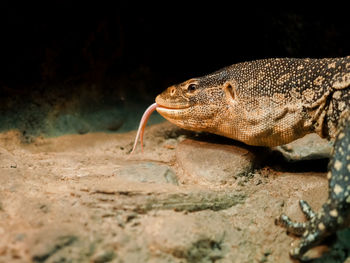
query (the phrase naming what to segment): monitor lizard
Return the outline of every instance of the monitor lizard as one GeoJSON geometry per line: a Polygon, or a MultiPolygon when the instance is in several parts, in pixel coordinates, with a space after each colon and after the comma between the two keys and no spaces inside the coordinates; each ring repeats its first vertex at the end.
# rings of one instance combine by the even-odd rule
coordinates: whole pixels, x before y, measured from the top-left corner
{"type": "Polygon", "coordinates": [[[134,146],[134,150],[139,136],[141,136],[141,145],[145,123],[152,111],[156,110],[169,121],[185,129],[209,132],[234,139],[250,145],[271,147],[288,143],[309,133],[315,132],[322,137],[335,141],[327,175],[329,185],[328,194],[328,199],[317,213],[313,211],[306,201],[300,200],[300,206],[307,219],[307,222],[294,222],[287,216],[283,214],[276,219],[276,223],[286,228],[288,232],[302,237],[299,245],[291,250],[290,254],[293,258],[302,259],[304,254],[313,247],[321,243],[325,237],[347,226],[350,220],[350,83],[350,55],[349,57],[316,59],[279,58],[263,59],[231,65],[206,76],[191,79],[182,83],[170,87],[156,97],[156,103],[152,104],[144,114],[134,146]]]}

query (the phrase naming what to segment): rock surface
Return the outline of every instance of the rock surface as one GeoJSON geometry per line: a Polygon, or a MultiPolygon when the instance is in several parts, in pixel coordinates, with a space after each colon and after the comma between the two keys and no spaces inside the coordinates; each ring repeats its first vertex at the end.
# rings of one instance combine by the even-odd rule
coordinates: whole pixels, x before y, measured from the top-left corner
{"type": "Polygon", "coordinates": [[[275,149],[281,152],[286,159],[290,161],[310,160],[328,158],[331,156],[331,152],[333,143],[321,138],[316,134],[309,134],[304,137],[300,139],[294,141],[288,144],[276,147],[275,149]]]}
{"type": "MultiPolygon", "coordinates": [[[[224,143],[216,136],[209,140],[203,135],[183,131],[168,123],[147,127],[145,135],[145,153],[137,151],[133,156],[129,156],[135,132],[122,134],[89,133],[81,135],[67,135],[55,138],[36,138],[31,144],[22,143],[18,133],[11,131],[0,134],[0,262],[226,262],[293,262],[288,255],[291,243],[296,244],[299,239],[285,234],[285,230],[274,225],[274,218],[283,212],[301,222],[304,218],[298,206],[298,199],[306,199],[316,211],[327,198],[327,188],[326,171],[310,172],[310,168],[305,171],[294,172],[288,164],[282,162],[277,169],[263,161],[274,157],[263,150],[233,142],[224,143]]],[[[350,253],[350,230],[339,231],[337,238],[329,241],[329,252],[316,262],[344,262],[350,253]]],[[[325,250],[326,246],[320,246],[310,253],[316,255],[325,250]]]]}
{"type": "Polygon", "coordinates": [[[188,182],[191,177],[194,183],[201,184],[205,184],[209,186],[231,184],[235,182],[237,178],[248,174],[253,171],[254,158],[255,158],[254,154],[243,148],[233,145],[223,145],[212,143],[211,144],[194,140],[184,140],[176,147],[176,156],[179,167],[181,167],[184,173],[183,180],[188,182]]]}

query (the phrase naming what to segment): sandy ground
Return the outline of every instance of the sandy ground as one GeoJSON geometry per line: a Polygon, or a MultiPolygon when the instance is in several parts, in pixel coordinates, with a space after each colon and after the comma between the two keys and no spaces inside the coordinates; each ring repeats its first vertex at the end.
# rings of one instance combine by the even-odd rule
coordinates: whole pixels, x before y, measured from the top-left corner
{"type": "MultiPolygon", "coordinates": [[[[37,138],[31,143],[23,143],[18,132],[8,131],[0,134],[0,262],[251,262],[293,262],[288,255],[289,249],[298,242],[298,238],[286,234],[284,229],[274,225],[274,219],[283,212],[296,220],[305,220],[298,206],[298,199],[306,199],[316,211],[327,198],[326,161],[307,161],[291,164],[267,149],[251,147],[215,136],[194,134],[177,128],[168,122],[147,127],[145,139],[145,153],[141,153],[139,148],[133,156],[129,156],[135,132],[120,134],[92,133],[81,135],[66,135],[54,138],[37,138]]],[[[325,245],[312,250],[309,256],[317,256],[325,252],[322,258],[313,262],[349,262],[350,240],[350,230],[344,230],[328,240],[325,245]]]]}

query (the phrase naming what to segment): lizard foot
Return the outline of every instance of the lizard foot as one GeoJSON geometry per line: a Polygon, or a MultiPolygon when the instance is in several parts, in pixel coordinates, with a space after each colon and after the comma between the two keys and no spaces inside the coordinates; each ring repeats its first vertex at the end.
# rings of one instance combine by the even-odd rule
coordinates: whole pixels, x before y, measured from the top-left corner
{"type": "Polygon", "coordinates": [[[315,213],[311,208],[306,201],[300,200],[299,204],[303,212],[307,219],[307,222],[296,222],[292,221],[289,217],[283,214],[278,218],[275,221],[276,224],[286,228],[287,232],[291,233],[297,236],[301,236],[301,240],[297,247],[293,248],[290,252],[290,256],[295,259],[304,260],[303,256],[307,251],[313,247],[317,246],[321,241],[331,233],[335,225],[337,225],[336,218],[328,216],[330,214],[323,212],[329,210],[327,207],[323,206],[319,213],[315,213]]]}

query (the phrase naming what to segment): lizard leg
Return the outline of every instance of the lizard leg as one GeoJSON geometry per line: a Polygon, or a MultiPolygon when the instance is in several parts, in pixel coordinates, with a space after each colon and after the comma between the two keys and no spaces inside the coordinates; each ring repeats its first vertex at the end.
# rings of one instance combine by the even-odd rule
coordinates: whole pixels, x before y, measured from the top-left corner
{"type": "Polygon", "coordinates": [[[301,240],[297,247],[291,250],[290,254],[293,258],[302,259],[304,254],[313,247],[321,243],[324,238],[343,228],[349,223],[350,217],[350,117],[344,117],[340,122],[339,131],[333,149],[333,155],[329,164],[329,171],[327,175],[329,185],[328,194],[328,200],[316,214],[305,201],[300,201],[301,208],[308,220],[303,223],[298,223],[291,221],[286,215],[281,215],[276,221],[276,223],[285,227],[288,231],[297,235],[301,235],[301,240]]]}

